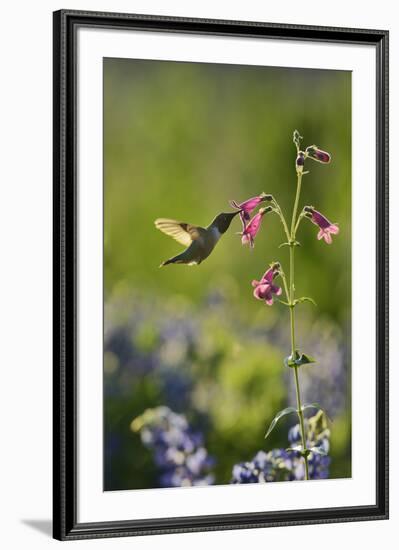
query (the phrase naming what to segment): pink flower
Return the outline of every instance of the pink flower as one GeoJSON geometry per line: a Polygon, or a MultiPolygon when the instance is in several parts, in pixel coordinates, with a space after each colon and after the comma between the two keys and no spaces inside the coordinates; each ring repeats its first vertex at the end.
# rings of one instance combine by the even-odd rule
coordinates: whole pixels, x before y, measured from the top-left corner
{"type": "Polygon", "coordinates": [[[313,223],[319,227],[319,231],[317,236],[318,240],[324,239],[327,244],[332,244],[332,239],[331,235],[337,235],[339,232],[339,228],[337,224],[332,223],[324,216],[319,212],[312,207],[306,206],[304,209],[306,215],[313,223]]]}
{"type": "Polygon", "coordinates": [[[250,215],[255,208],[262,202],[272,200],[272,195],[266,195],[263,191],[260,195],[250,198],[243,202],[239,204],[233,200],[230,201],[230,205],[234,208],[240,210],[240,216],[244,230],[246,226],[246,222],[250,220],[250,215]]]}
{"type": "Polygon", "coordinates": [[[327,164],[331,161],[331,157],[330,154],[320,149],[315,145],[314,145],[307,147],[305,151],[308,157],[319,162],[327,164]]]}
{"type": "Polygon", "coordinates": [[[252,285],[254,288],[253,294],[256,299],[260,300],[264,300],[267,305],[271,306],[273,303],[273,294],[279,297],[282,293],[282,288],[273,284],[273,279],[279,275],[279,270],[280,265],[277,263],[275,263],[267,270],[263,276],[260,281],[254,280],[252,281],[252,285]]]}
{"type": "Polygon", "coordinates": [[[261,208],[255,216],[251,219],[247,225],[243,225],[243,230],[241,234],[242,236],[242,244],[244,245],[248,243],[252,249],[254,246],[254,240],[260,228],[263,215],[271,210],[271,206],[266,208],[261,208]]]}

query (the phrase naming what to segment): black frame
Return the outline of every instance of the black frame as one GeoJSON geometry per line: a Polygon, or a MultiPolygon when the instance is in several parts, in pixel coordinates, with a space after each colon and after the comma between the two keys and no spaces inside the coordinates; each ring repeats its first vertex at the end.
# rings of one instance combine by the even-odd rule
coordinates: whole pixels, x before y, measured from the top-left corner
{"type": "Polygon", "coordinates": [[[53,493],[53,536],[60,540],[234,529],[384,519],[388,519],[388,36],[388,31],[279,24],[272,23],[215,20],[128,14],[62,10],[53,13],[54,150],[53,155],[54,198],[54,331],[53,335],[54,389],[53,422],[54,448],[53,493]],[[76,313],[77,309],[76,255],[77,237],[76,122],[76,64],[77,54],[76,31],[80,26],[235,36],[374,45],[377,53],[377,133],[376,137],[377,235],[377,333],[376,378],[377,422],[376,460],[377,505],[366,506],[255,513],[225,514],[221,515],[88,523],[77,523],[76,403],[77,381],[77,366],[76,359],[77,337],[76,313]]]}

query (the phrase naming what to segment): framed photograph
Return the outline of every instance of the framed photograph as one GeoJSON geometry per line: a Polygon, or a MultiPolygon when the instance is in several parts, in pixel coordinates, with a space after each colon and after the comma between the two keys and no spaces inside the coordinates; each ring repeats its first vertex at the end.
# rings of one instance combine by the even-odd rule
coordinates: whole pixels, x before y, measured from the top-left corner
{"type": "Polygon", "coordinates": [[[54,537],[61,540],[382,519],[388,515],[388,31],[61,10],[54,13],[54,537]]]}

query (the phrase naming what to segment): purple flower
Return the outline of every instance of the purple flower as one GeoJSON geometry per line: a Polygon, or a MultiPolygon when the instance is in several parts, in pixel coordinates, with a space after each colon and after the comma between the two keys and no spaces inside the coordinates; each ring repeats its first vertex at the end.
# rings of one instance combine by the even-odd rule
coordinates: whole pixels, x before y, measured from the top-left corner
{"type": "Polygon", "coordinates": [[[319,162],[327,164],[331,161],[331,157],[330,154],[320,149],[315,145],[314,145],[307,147],[305,152],[308,157],[319,162]]]}
{"type": "Polygon", "coordinates": [[[268,212],[270,207],[265,208],[261,208],[255,216],[251,219],[246,226],[244,220],[243,222],[242,241],[243,246],[248,243],[252,249],[254,246],[254,240],[260,228],[263,215],[268,212]]]}
{"type": "Polygon", "coordinates": [[[272,199],[272,195],[266,195],[263,191],[260,195],[250,198],[243,202],[239,204],[233,200],[230,201],[230,205],[234,208],[240,211],[240,216],[243,227],[244,231],[246,227],[246,222],[250,221],[250,215],[255,208],[262,202],[267,201],[272,199]]]}
{"type": "Polygon", "coordinates": [[[320,229],[317,236],[318,240],[324,239],[327,244],[332,244],[332,239],[331,235],[335,235],[339,233],[339,228],[337,224],[332,223],[324,216],[319,212],[310,206],[305,206],[304,210],[307,216],[313,224],[317,225],[320,229]]]}
{"type": "MultiPolygon", "coordinates": [[[[277,448],[267,452],[260,450],[251,461],[239,463],[233,466],[231,483],[236,484],[261,483],[280,481],[286,481],[303,480],[305,476],[304,463],[299,451],[277,448]]],[[[329,467],[332,459],[328,456],[330,432],[320,410],[316,415],[305,420],[307,435],[307,448],[313,451],[308,455],[309,475],[310,479],[327,479],[329,475],[329,467]]],[[[291,447],[301,447],[301,433],[299,424],[289,429],[288,438],[291,447]]]]}
{"type": "Polygon", "coordinates": [[[154,461],[161,471],[160,482],[163,487],[175,487],[214,484],[214,475],[208,471],[214,465],[214,461],[202,444],[202,437],[200,433],[192,431],[184,415],[178,414],[165,406],[160,406],[153,409],[148,409],[140,416],[134,419],[131,424],[131,429],[136,432],[140,432],[142,443],[149,449],[153,451],[154,461]]]}
{"type": "Polygon", "coordinates": [[[273,264],[265,273],[260,281],[254,280],[252,281],[252,285],[254,288],[253,294],[256,299],[260,300],[264,300],[267,305],[271,306],[273,303],[273,294],[279,297],[282,293],[282,289],[273,283],[274,278],[279,275],[279,264],[273,264]]]}
{"type": "Polygon", "coordinates": [[[293,479],[292,473],[293,463],[288,453],[283,449],[274,449],[266,453],[262,450],[257,453],[251,461],[241,463],[234,465],[232,472],[232,478],[231,483],[236,484],[264,483],[278,481],[287,481],[293,479]]]}

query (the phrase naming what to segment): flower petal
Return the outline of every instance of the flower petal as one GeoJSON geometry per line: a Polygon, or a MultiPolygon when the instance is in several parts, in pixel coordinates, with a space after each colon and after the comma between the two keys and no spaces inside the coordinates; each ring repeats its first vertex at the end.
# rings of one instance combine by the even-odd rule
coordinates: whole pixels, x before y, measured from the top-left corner
{"type": "Polygon", "coordinates": [[[261,300],[263,299],[263,295],[262,288],[260,288],[264,285],[257,285],[254,290],[253,292],[253,296],[257,299],[261,300]]]}
{"type": "Polygon", "coordinates": [[[271,285],[271,291],[278,296],[280,296],[282,293],[282,288],[277,286],[278,285],[271,285]]]}
{"type": "Polygon", "coordinates": [[[264,274],[262,277],[262,282],[272,283],[274,276],[274,271],[272,267],[270,267],[264,274]]]}
{"type": "Polygon", "coordinates": [[[255,288],[254,292],[254,296],[259,299],[263,299],[270,298],[271,294],[271,289],[270,285],[266,284],[260,284],[255,288]]]}
{"type": "Polygon", "coordinates": [[[242,203],[240,206],[244,211],[249,213],[253,211],[261,201],[261,197],[253,197],[242,203]]]}
{"type": "Polygon", "coordinates": [[[247,219],[246,216],[244,212],[240,212],[239,215],[242,225],[242,229],[244,233],[246,229],[246,222],[248,218],[249,220],[249,215],[247,219]]]}
{"type": "Polygon", "coordinates": [[[324,229],[330,226],[331,226],[331,222],[324,216],[319,212],[313,209],[311,221],[315,224],[319,226],[320,228],[324,229]]]}
{"type": "Polygon", "coordinates": [[[329,232],[332,234],[339,234],[339,228],[336,224],[332,224],[329,228],[329,232]]]}

